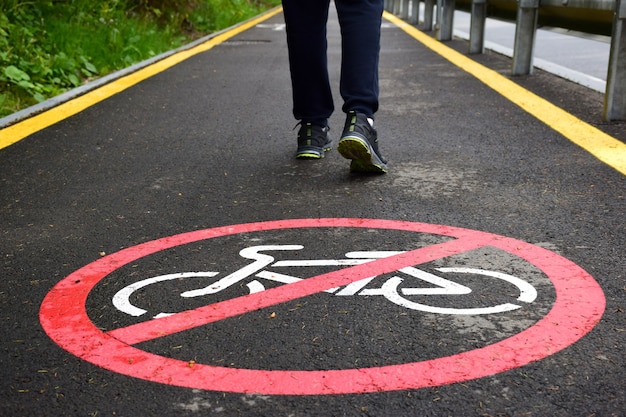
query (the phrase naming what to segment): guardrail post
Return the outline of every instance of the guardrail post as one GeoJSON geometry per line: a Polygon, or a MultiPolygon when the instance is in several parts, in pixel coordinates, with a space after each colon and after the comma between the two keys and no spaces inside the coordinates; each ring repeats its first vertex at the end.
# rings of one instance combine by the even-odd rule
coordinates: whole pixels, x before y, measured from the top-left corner
{"type": "Polygon", "coordinates": [[[409,0],[410,2],[410,12],[408,18],[408,22],[411,24],[418,24],[419,20],[419,12],[420,0],[409,0]]]}
{"type": "Polygon", "coordinates": [[[485,26],[487,15],[487,0],[472,0],[470,28],[469,51],[470,54],[484,53],[484,40],[485,26]]]}
{"type": "Polygon", "coordinates": [[[448,41],[452,39],[453,27],[453,21],[455,5],[455,0],[437,0],[437,13],[436,38],[440,41],[448,41]]]}
{"type": "Polygon", "coordinates": [[[533,56],[536,30],[537,26],[539,4],[539,0],[519,0],[516,29],[515,34],[513,64],[512,75],[526,75],[532,73],[533,65],[533,56]]]}
{"type": "Polygon", "coordinates": [[[434,0],[425,0],[424,25],[424,30],[428,31],[432,31],[433,30],[434,22],[434,10],[436,1],[434,0]]]}
{"type": "Polygon", "coordinates": [[[402,8],[400,16],[401,19],[406,20],[408,19],[409,15],[409,1],[411,0],[402,0],[402,8]]]}
{"type": "Polygon", "coordinates": [[[626,120],[626,0],[616,0],[615,10],[608,69],[603,118],[608,121],[615,120],[626,120]]]}
{"type": "Polygon", "coordinates": [[[393,13],[394,1],[395,0],[385,0],[385,8],[388,12],[393,13]]]}

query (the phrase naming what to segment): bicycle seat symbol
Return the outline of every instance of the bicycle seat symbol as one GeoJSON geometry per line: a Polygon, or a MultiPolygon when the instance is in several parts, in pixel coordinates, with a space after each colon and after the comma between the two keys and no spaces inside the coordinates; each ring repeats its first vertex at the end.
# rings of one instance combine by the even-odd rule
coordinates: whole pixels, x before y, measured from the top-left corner
{"type": "MultiPolygon", "coordinates": [[[[377,276],[361,279],[343,287],[333,288],[325,291],[336,296],[382,296],[390,302],[408,309],[438,314],[463,315],[477,315],[501,313],[521,308],[521,304],[505,303],[489,306],[469,308],[442,307],[425,304],[406,298],[412,296],[453,295],[463,296],[472,293],[472,288],[415,267],[410,266],[401,269],[377,288],[368,287],[377,276]],[[400,287],[405,280],[404,276],[412,277],[431,285],[430,287],[400,287]]],[[[361,264],[403,253],[403,251],[357,251],[345,253],[345,259],[276,260],[273,256],[263,252],[303,250],[303,245],[260,245],[246,248],[239,252],[241,257],[254,261],[202,288],[183,292],[179,297],[186,298],[203,297],[218,293],[238,283],[246,281],[246,287],[251,294],[266,290],[263,280],[286,285],[303,279],[272,270],[288,267],[334,266],[341,267],[361,264]]],[[[120,311],[129,315],[138,317],[144,315],[148,311],[132,304],[130,298],[134,292],[148,286],[171,280],[194,278],[213,278],[221,273],[212,271],[188,272],[167,274],[145,279],[129,285],[118,291],[112,298],[113,305],[120,311]]],[[[537,297],[537,292],[534,286],[520,278],[505,273],[477,268],[455,267],[441,267],[434,270],[445,275],[457,275],[469,274],[499,279],[518,288],[519,294],[516,301],[528,304],[534,302],[537,297]]],[[[152,317],[158,318],[175,314],[162,312],[152,317]]]]}

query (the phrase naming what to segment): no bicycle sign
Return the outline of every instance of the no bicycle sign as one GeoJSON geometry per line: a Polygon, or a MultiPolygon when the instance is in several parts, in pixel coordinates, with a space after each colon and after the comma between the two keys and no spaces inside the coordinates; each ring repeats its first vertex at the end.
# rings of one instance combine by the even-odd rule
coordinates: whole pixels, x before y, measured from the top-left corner
{"type": "MultiPolygon", "coordinates": [[[[604,312],[605,300],[601,288],[591,276],[572,262],[548,250],[518,240],[479,231],[421,223],[369,219],[327,218],[260,222],[200,230],[151,241],[110,254],[78,270],[59,282],[44,299],[40,312],[41,324],[49,336],[62,348],[84,360],[114,372],[159,383],[215,391],[285,395],[323,395],[415,389],[465,381],[509,370],[542,359],[573,344],[593,328],[604,312]],[[193,343],[183,335],[204,329],[210,338],[210,329],[230,319],[244,317],[262,309],[277,308],[314,297],[383,301],[404,316],[489,317],[500,314],[511,314],[538,303],[544,292],[552,292],[548,309],[524,329],[472,349],[463,349],[441,357],[403,356],[394,363],[359,365],[357,352],[351,366],[317,368],[288,366],[238,366],[217,361],[186,360],[146,347],[163,339],[181,337],[184,345],[193,343]],[[142,275],[136,271],[142,263],[174,250],[202,255],[195,265],[203,265],[202,271],[180,272],[180,268],[155,275],[164,262],[142,275]],[[175,294],[176,301],[166,305],[174,311],[148,311],[154,300],[140,295],[147,290],[188,283],[190,279],[201,279],[175,294]],[[435,302],[431,300],[462,300],[475,293],[478,282],[489,281],[506,288],[513,298],[507,300],[485,297],[473,304],[435,302]],[[106,299],[105,307],[124,318],[104,326],[91,316],[88,306],[106,299]],[[238,253],[243,266],[225,273],[219,257],[231,249],[238,253]],[[316,257],[305,256],[309,237],[323,232],[324,236],[315,238],[321,254],[316,257]],[[331,239],[341,240],[345,255],[327,257],[331,239]],[[524,271],[531,271],[549,284],[549,291],[544,289],[524,271]],[[304,278],[293,271],[306,270],[322,271],[304,278]],[[114,294],[97,297],[107,287],[115,287],[114,294]],[[370,235],[385,236],[387,240],[369,239],[370,235]],[[516,264],[516,268],[499,267],[505,264],[516,264]],[[280,233],[291,233],[289,241],[280,233]],[[238,239],[234,244],[223,239],[238,239]]],[[[411,334],[410,340],[420,339],[420,334],[411,334]]],[[[202,346],[184,346],[192,350],[202,346]]]]}

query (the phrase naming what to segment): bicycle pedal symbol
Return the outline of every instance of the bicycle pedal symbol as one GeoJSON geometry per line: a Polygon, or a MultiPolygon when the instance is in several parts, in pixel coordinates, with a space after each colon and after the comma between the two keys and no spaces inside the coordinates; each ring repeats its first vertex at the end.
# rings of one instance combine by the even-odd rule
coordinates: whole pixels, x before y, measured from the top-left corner
{"type": "MultiPolygon", "coordinates": [[[[470,294],[473,290],[469,287],[415,267],[404,267],[377,288],[368,287],[377,276],[374,276],[359,280],[342,287],[329,289],[325,291],[336,296],[381,296],[393,303],[408,309],[438,314],[459,315],[480,315],[501,313],[521,308],[521,304],[507,303],[471,308],[440,307],[417,302],[407,298],[411,296],[454,295],[460,296],[470,294]],[[401,276],[409,276],[431,285],[430,287],[399,288],[406,279],[401,276]]],[[[301,278],[268,270],[267,268],[278,269],[287,267],[344,266],[358,265],[379,259],[404,253],[403,251],[356,251],[346,253],[344,259],[276,260],[273,256],[262,252],[303,250],[303,245],[260,245],[246,248],[239,252],[240,256],[253,262],[203,288],[182,292],[179,297],[186,298],[201,297],[216,294],[238,283],[246,281],[246,286],[250,294],[267,290],[262,280],[282,284],[290,284],[303,280],[301,278]]],[[[144,315],[148,311],[132,304],[130,298],[134,292],[151,285],[173,280],[192,278],[213,278],[221,273],[206,270],[205,272],[185,272],[168,274],[145,279],[129,285],[118,291],[112,298],[113,305],[120,311],[129,315],[138,317],[144,315]]],[[[499,279],[518,288],[519,294],[516,301],[528,304],[534,302],[537,297],[537,291],[531,284],[517,277],[505,273],[477,268],[455,267],[434,268],[438,273],[460,275],[469,274],[499,279]]],[[[175,314],[162,312],[152,317],[159,318],[175,314]]]]}

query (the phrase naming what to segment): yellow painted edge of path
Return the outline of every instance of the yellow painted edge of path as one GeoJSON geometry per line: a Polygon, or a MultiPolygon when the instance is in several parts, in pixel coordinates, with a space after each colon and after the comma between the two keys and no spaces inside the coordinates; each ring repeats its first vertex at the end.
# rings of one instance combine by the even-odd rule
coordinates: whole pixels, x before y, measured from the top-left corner
{"type": "Polygon", "coordinates": [[[218,35],[192,48],[180,51],[144,68],[97,88],[78,97],[63,103],[51,109],[0,130],[0,150],[21,140],[28,136],[82,111],[89,107],[114,95],[183,61],[195,55],[206,51],[236,35],[249,29],[281,12],[283,7],[277,7],[218,35]]]}
{"type": "Polygon", "coordinates": [[[500,94],[577,145],[584,149],[609,166],[626,175],[626,144],[583,121],[515,83],[497,72],[487,68],[424,33],[416,28],[390,13],[385,11],[384,18],[396,25],[413,38],[458,67],[469,73],[500,94]]]}

